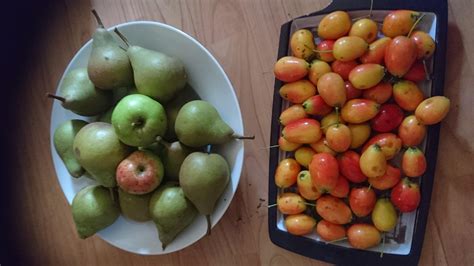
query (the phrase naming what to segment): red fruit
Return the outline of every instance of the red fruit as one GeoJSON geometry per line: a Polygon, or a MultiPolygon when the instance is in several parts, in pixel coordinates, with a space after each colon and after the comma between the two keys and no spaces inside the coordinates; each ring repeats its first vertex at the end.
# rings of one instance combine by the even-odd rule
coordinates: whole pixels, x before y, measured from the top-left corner
{"type": "Polygon", "coordinates": [[[306,100],[302,105],[306,113],[311,115],[315,115],[324,116],[332,112],[332,107],[327,104],[321,96],[322,95],[315,95],[306,100]]]}
{"type": "Polygon", "coordinates": [[[323,240],[328,241],[332,241],[341,239],[346,236],[346,231],[344,227],[344,226],[331,223],[325,220],[321,220],[317,225],[316,227],[316,231],[317,233],[323,240]]]}
{"type": "Polygon", "coordinates": [[[403,76],[403,79],[412,81],[413,82],[418,82],[422,81],[426,79],[426,74],[424,66],[422,61],[416,61],[412,66],[408,72],[403,76]]]}
{"type": "Polygon", "coordinates": [[[401,179],[401,171],[400,169],[389,164],[387,164],[387,168],[386,172],[383,176],[376,178],[368,178],[368,181],[371,186],[376,189],[380,190],[384,190],[389,189],[395,186],[401,179]]]}
{"type": "Polygon", "coordinates": [[[407,10],[394,10],[389,13],[384,19],[382,27],[382,31],[385,36],[392,37],[408,34],[410,30],[413,26],[420,15],[420,13],[415,11],[407,10]]]}
{"type": "Polygon", "coordinates": [[[358,249],[367,249],[379,245],[381,241],[381,235],[377,228],[370,224],[365,224],[359,223],[361,224],[354,224],[348,228],[347,233],[348,241],[351,246],[358,249]]]}
{"type": "Polygon", "coordinates": [[[331,65],[332,71],[340,75],[344,80],[348,80],[350,71],[355,68],[358,64],[355,60],[348,61],[342,62],[344,61],[335,60],[331,65]]]}
{"type": "Polygon", "coordinates": [[[424,97],[422,90],[413,82],[406,80],[401,80],[393,85],[393,97],[395,101],[403,110],[408,111],[414,111],[420,104],[423,101],[424,97]]]}
{"type": "Polygon", "coordinates": [[[317,45],[318,55],[319,59],[326,62],[331,62],[335,60],[335,59],[332,52],[324,52],[327,51],[332,51],[335,41],[333,40],[323,40],[317,45]]]}
{"type": "Polygon", "coordinates": [[[371,126],[375,131],[382,132],[389,132],[397,128],[403,120],[404,114],[400,107],[395,104],[385,104],[381,106],[380,110],[376,116],[371,120],[371,126]]]}
{"type": "Polygon", "coordinates": [[[295,57],[291,56],[287,56],[279,59],[276,63],[274,67],[274,71],[275,77],[279,80],[286,82],[293,82],[301,79],[307,75],[310,67],[309,63],[302,59],[295,57]]]}
{"type": "Polygon", "coordinates": [[[388,37],[384,37],[375,41],[369,45],[369,49],[368,50],[364,55],[360,57],[360,61],[364,64],[369,63],[380,64],[383,62],[385,54],[386,47],[389,45],[392,39],[388,37]]]}
{"type": "Polygon", "coordinates": [[[398,130],[398,134],[403,143],[404,146],[416,146],[422,143],[427,131],[426,126],[419,122],[415,115],[410,115],[405,118],[402,122],[398,130]]]}
{"type": "Polygon", "coordinates": [[[352,141],[351,131],[348,126],[347,126],[343,124],[336,124],[329,127],[326,132],[325,135],[328,145],[331,149],[337,152],[343,152],[349,149],[350,146],[352,141]]]}
{"type": "Polygon", "coordinates": [[[363,182],[367,180],[367,178],[362,172],[359,165],[360,155],[354,151],[349,150],[345,152],[338,157],[339,169],[340,173],[350,181],[354,183],[359,183],[363,182]]]}
{"type": "Polygon", "coordinates": [[[290,215],[285,218],[285,226],[290,234],[297,235],[303,235],[310,234],[313,230],[316,225],[316,220],[312,217],[306,214],[296,214],[294,215],[290,215]]]}
{"type": "Polygon", "coordinates": [[[338,163],[335,157],[328,153],[319,153],[314,155],[309,167],[310,174],[314,185],[319,191],[324,192],[329,192],[333,190],[336,186],[338,181],[339,175],[339,170],[338,163]]]}
{"type": "Polygon", "coordinates": [[[423,175],[426,170],[427,165],[426,160],[426,159],[423,153],[419,148],[415,147],[409,147],[404,153],[402,159],[402,169],[406,176],[411,177],[417,177],[423,175]]]}
{"type": "Polygon", "coordinates": [[[297,143],[293,143],[288,141],[284,138],[281,135],[278,141],[279,148],[284,151],[293,151],[300,147],[303,144],[297,143]]]}
{"type": "Polygon", "coordinates": [[[326,103],[331,106],[336,107],[341,107],[346,101],[346,91],[344,86],[344,82],[340,75],[333,72],[329,72],[331,73],[327,73],[320,77],[317,84],[317,89],[319,93],[326,103]]]}
{"type": "Polygon", "coordinates": [[[392,86],[390,83],[386,82],[380,82],[375,86],[369,89],[363,91],[363,98],[369,99],[374,101],[379,104],[382,104],[389,100],[392,95],[392,86]]]}
{"type": "Polygon", "coordinates": [[[412,182],[407,178],[402,179],[392,190],[391,195],[391,201],[397,209],[398,208],[401,212],[410,212],[415,210],[418,206],[420,202],[421,196],[419,187],[416,183],[412,182]]]}
{"type": "Polygon", "coordinates": [[[307,115],[302,105],[298,104],[296,104],[291,106],[286,109],[280,114],[279,121],[281,124],[285,126],[291,122],[307,117],[307,115]]]}
{"type": "Polygon", "coordinates": [[[389,73],[396,77],[401,77],[405,75],[411,67],[416,60],[417,52],[417,48],[414,42],[410,39],[404,36],[397,36],[392,40],[388,46],[385,51],[385,58],[384,56],[385,65],[389,73]]]}
{"type": "Polygon", "coordinates": [[[341,116],[343,120],[349,123],[359,124],[367,121],[375,117],[379,111],[380,105],[375,102],[371,100],[365,99],[352,99],[347,102],[343,107],[341,111],[341,116]]]}
{"type": "Polygon", "coordinates": [[[323,219],[335,224],[339,224],[340,225],[349,223],[352,219],[352,214],[350,208],[340,199],[330,195],[324,195],[317,200],[316,205],[316,211],[323,219]]]}
{"type": "Polygon", "coordinates": [[[417,58],[420,59],[426,59],[432,56],[435,50],[435,46],[436,46],[435,42],[431,36],[427,33],[422,31],[415,31],[410,35],[410,39],[412,39],[415,43],[417,47],[417,58]]]}
{"type": "Polygon", "coordinates": [[[377,199],[374,190],[367,187],[361,187],[359,188],[353,188],[350,193],[349,197],[349,201],[350,207],[355,215],[359,217],[363,217],[369,215],[372,211],[375,205],[377,199]]]}
{"type": "Polygon", "coordinates": [[[349,192],[349,183],[345,177],[341,175],[340,175],[337,182],[336,186],[330,193],[332,196],[340,198],[346,198],[349,192]]]}
{"type": "Polygon", "coordinates": [[[287,141],[294,143],[308,144],[316,142],[321,138],[322,134],[320,127],[320,123],[317,120],[308,118],[303,118],[292,122],[283,128],[282,135],[287,141]]]}
{"type": "Polygon", "coordinates": [[[347,100],[356,99],[354,98],[359,98],[362,94],[362,90],[357,89],[349,82],[351,81],[347,81],[345,82],[346,96],[347,100]]]}
{"type": "Polygon", "coordinates": [[[370,145],[374,144],[378,144],[381,148],[383,153],[384,153],[386,160],[390,160],[391,159],[400,151],[402,144],[402,142],[400,138],[396,135],[392,133],[383,133],[373,136],[363,147],[362,152],[364,152],[370,145]]]}

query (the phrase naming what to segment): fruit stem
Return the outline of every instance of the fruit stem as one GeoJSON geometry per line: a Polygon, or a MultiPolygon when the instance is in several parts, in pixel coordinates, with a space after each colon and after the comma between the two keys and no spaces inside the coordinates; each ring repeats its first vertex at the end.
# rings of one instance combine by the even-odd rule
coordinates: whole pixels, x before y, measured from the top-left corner
{"type": "Polygon", "coordinates": [[[211,148],[213,147],[209,144],[208,146],[207,144],[206,150],[207,154],[210,154],[211,152],[211,148]]]}
{"type": "Polygon", "coordinates": [[[127,46],[128,47],[130,47],[128,39],[118,30],[119,29],[115,27],[114,30],[114,31],[127,46]]]}
{"type": "Polygon", "coordinates": [[[49,93],[48,93],[45,95],[49,98],[52,98],[58,100],[62,102],[66,102],[66,99],[63,97],[59,96],[49,93]]]}
{"type": "Polygon", "coordinates": [[[168,148],[169,148],[171,144],[165,140],[160,136],[157,136],[156,139],[157,142],[160,143],[168,148]]]}
{"type": "Polygon", "coordinates": [[[372,184],[369,184],[369,186],[367,192],[369,192],[372,186],[372,184]]]}
{"type": "Polygon", "coordinates": [[[371,0],[371,3],[369,13],[369,17],[372,17],[373,6],[373,2],[375,1],[371,0]]]}
{"type": "Polygon", "coordinates": [[[264,150],[269,149],[279,147],[278,143],[277,145],[272,145],[267,147],[259,148],[264,150]]]}
{"type": "Polygon", "coordinates": [[[340,123],[339,112],[339,107],[335,107],[336,117],[337,117],[336,124],[337,125],[341,124],[340,123]]]}
{"type": "Polygon", "coordinates": [[[298,203],[302,203],[308,206],[316,207],[316,204],[305,202],[300,202],[298,203]]]}
{"type": "Polygon", "coordinates": [[[278,205],[277,203],[269,205],[266,207],[269,208],[274,207],[278,205]]]}
{"type": "Polygon", "coordinates": [[[428,69],[427,65],[426,60],[421,61],[423,62],[423,65],[425,73],[425,79],[429,81],[430,79],[430,77],[428,73],[428,69]]]}
{"type": "Polygon", "coordinates": [[[207,226],[207,230],[206,235],[211,235],[211,218],[209,213],[207,216],[206,214],[207,226]]]}
{"type": "Polygon", "coordinates": [[[162,244],[162,248],[164,251],[167,245],[163,243],[162,244]]]}
{"type": "Polygon", "coordinates": [[[91,11],[93,14],[100,28],[104,28],[104,26],[102,22],[100,17],[95,9],[92,9],[91,11]]]}
{"type": "Polygon", "coordinates": [[[332,54],[333,50],[320,50],[314,49],[310,47],[305,44],[304,46],[309,49],[316,53],[329,53],[331,52],[332,54]]]}
{"type": "Polygon", "coordinates": [[[348,237],[345,237],[338,239],[326,242],[326,244],[329,244],[337,242],[344,240],[348,239],[346,238],[348,237]]]}
{"type": "Polygon", "coordinates": [[[245,136],[233,134],[232,137],[232,138],[239,139],[248,139],[252,140],[255,139],[255,135],[251,136],[245,136]]]}
{"type": "Polygon", "coordinates": [[[414,24],[407,35],[407,36],[409,39],[412,32],[415,28],[417,25],[425,15],[423,12],[421,15],[414,24]]]}
{"type": "Polygon", "coordinates": [[[383,234],[382,245],[382,250],[380,254],[380,258],[382,258],[384,253],[385,243],[385,233],[383,234]]]}

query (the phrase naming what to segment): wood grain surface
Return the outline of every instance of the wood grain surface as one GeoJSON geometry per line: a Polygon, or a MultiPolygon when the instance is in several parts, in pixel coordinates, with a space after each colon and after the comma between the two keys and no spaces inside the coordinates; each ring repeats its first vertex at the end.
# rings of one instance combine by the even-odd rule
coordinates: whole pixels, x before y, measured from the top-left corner
{"type": "MultiPolygon", "coordinates": [[[[17,124],[18,152],[14,154],[12,167],[16,169],[17,195],[23,196],[17,203],[19,215],[15,219],[18,230],[15,234],[25,260],[33,261],[35,265],[290,265],[322,265],[326,264],[284,250],[271,243],[268,235],[266,207],[259,207],[259,198],[267,199],[268,161],[269,151],[263,148],[269,145],[273,86],[274,78],[272,71],[277,52],[280,25],[294,17],[322,9],[331,0],[207,0],[127,1],[99,0],[85,1],[63,0],[48,3],[49,15],[45,17],[33,52],[19,87],[24,100],[16,115],[21,118],[17,124]],[[246,145],[245,164],[238,189],[229,210],[215,228],[212,235],[179,252],[163,256],[142,256],[128,253],[112,246],[97,237],[81,240],[77,237],[68,204],[59,186],[51,159],[49,127],[52,103],[43,95],[54,90],[67,64],[79,48],[90,39],[96,24],[89,11],[93,8],[98,11],[106,26],[136,20],[150,20],[164,22],[181,29],[197,39],[214,54],[232,81],[239,99],[247,134],[256,134],[256,140],[250,145],[246,145]]],[[[437,166],[435,178],[432,201],[420,265],[474,265],[474,209],[472,205],[474,190],[474,137],[473,110],[474,94],[472,90],[474,82],[474,2],[467,0],[451,0],[449,4],[449,25],[445,95],[451,99],[452,107],[447,119],[442,123],[437,166]]]]}

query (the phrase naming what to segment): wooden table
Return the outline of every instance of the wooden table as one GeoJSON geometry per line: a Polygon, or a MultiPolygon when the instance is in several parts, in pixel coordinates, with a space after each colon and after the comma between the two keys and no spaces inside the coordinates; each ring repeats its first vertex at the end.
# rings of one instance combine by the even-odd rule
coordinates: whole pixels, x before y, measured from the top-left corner
{"type": "MultiPolygon", "coordinates": [[[[33,55],[28,62],[29,67],[23,73],[21,86],[22,108],[15,109],[18,117],[16,141],[20,143],[14,158],[16,191],[23,197],[17,203],[18,216],[14,218],[17,230],[15,234],[24,261],[29,261],[36,265],[153,265],[171,264],[182,265],[226,265],[233,264],[256,265],[323,265],[324,263],[297,255],[279,248],[271,243],[268,234],[266,208],[259,208],[259,198],[267,198],[268,158],[269,133],[274,79],[272,68],[276,58],[280,25],[294,17],[321,9],[328,4],[330,0],[296,0],[290,1],[252,0],[124,1],[63,1],[50,2],[40,31],[36,36],[33,55]],[[216,57],[230,77],[239,98],[247,133],[256,135],[256,141],[246,146],[245,163],[239,187],[230,208],[214,230],[212,235],[179,252],[164,256],[142,256],[128,253],[112,246],[97,237],[81,240],[77,237],[67,202],[59,186],[50,156],[50,125],[51,101],[42,96],[54,90],[68,62],[80,47],[90,39],[96,25],[90,11],[93,7],[99,12],[106,26],[134,20],[153,20],[167,23],[183,30],[204,44],[216,57]]],[[[449,2],[449,24],[446,81],[445,94],[452,100],[452,109],[442,125],[437,166],[432,201],[420,265],[474,265],[474,209],[472,203],[474,191],[474,127],[472,122],[474,95],[472,89],[474,82],[474,3],[468,0],[453,1],[449,2]]]]}

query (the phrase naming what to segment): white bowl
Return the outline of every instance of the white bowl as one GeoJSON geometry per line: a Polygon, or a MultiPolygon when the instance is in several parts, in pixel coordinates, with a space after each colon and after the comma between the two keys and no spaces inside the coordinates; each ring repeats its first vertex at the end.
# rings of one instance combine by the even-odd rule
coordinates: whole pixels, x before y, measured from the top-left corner
{"type": "MultiPolygon", "coordinates": [[[[206,48],[187,34],[173,27],[162,23],[145,21],[138,21],[121,24],[116,26],[128,39],[132,44],[155,50],[181,59],[185,65],[190,84],[202,98],[215,106],[224,120],[240,135],[244,132],[242,119],[238,101],[230,81],[217,61],[206,48]]],[[[194,243],[204,236],[206,232],[206,219],[200,214],[189,227],[179,234],[177,238],[162,251],[156,228],[152,222],[138,223],[120,216],[114,224],[97,233],[100,237],[112,245],[124,250],[139,254],[154,255],[170,253],[184,248],[194,243]]],[[[53,105],[50,127],[52,158],[60,185],[70,205],[77,191],[85,186],[94,183],[91,179],[84,177],[77,179],[70,176],[60,158],[54,149],[52,138],[55,129],[61,122],[75,118],[93,120],[75,114],[63,108],[56,100],[53,105]]],[[[242,141],[232,141],[224,145],[213,147],[212,151],[222,154],[227,160],[231,169],[231,180],[227,188],[219,200],[211,217],[213,226],[220,220],[228,207],[238,186],[243,163],[244,147],[242,141]]],[[[61,86],[64,76],[70,71],[79,67],[86,67],[90,53],[92,41],[90,40],[78,51],[67,67],[57,88],[61,86]]]]}

